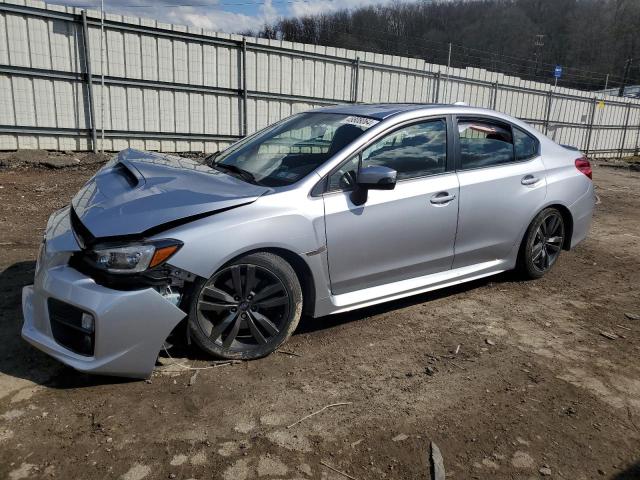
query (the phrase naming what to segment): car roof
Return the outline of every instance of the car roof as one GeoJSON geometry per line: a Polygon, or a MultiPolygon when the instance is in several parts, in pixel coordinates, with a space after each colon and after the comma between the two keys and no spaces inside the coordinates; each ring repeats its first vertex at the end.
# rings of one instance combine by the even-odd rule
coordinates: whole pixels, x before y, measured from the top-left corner
{"type": "Polygon", "coordinates": [[[377,104],[344,104],[316,109],[312,111],[317,112],[341,114],[363,116],[373,118],[378,120],[382,120],[399,113],[428,108],[440,108],[451,105],[438,104],[410,103],[381,103],[377,104]]]}
{"type": "Polygon", "coordinates": [[[426,111],[433,110],[435,114],[442,115],[450,114],[469,115],[477,115],[488,116],[517,125],[534,134],[540,139],[543,135],[530,125],[516,118],[500,112],[486,108],[470,106],[462,104],[442,104],[414,103],[380,103],[376,104],[343,104],[313,109],[306,112],[310,112],[330,113],[368,117],[381,121],[389,118],[395,115],[415,111],[421,111],[426,113],[426,111]]]}

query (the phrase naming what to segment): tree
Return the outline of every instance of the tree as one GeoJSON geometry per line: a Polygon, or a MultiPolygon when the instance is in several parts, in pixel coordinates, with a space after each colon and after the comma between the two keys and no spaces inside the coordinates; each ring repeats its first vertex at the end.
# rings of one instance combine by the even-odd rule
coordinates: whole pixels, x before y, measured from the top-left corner
{"type": "MultiPolygon", "coordinates": [[[[453,44],[453,66],[476,66],[521,77],[549,81],[555,64],[564,65],[563,85],[587,89],[603,88],[605,74],[610,73],[609,86],[620,82],[626,58],[640,58],[640,1],[636,0],[436,0],[416,3],[401,3],[366,7],[298,18],[285,18],[254,33],[261,37],[423,58],[433,63],[447,64],[448,42],[453,44]],[[544,47],[535,46],[536,35],[544,35],[544,47]]],[[[636,70],[631,72],[630,84],[638,74],[636,70]]]]}

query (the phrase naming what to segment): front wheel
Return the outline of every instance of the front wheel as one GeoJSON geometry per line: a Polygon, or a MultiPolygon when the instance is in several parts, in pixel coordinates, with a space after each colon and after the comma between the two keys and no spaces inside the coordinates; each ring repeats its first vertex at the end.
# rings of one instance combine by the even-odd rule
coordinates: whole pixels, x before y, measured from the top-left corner
{"type": "Polygon", "coordinates": [[[189,326],[192,338],[203,350],[215,356],[226,359],[256,359],[270,354],[289,338],[298,324],[302,310],[302,291],[296,274],[291,265],[279,256],[265,252],[258,252],[243,257],[223,267],[208,280],[201,283],[197,288],[190,307],[189,326]]]}
{"type": "Polygon", "coordinates": [[[530,225],[525,236],[521,249],[519,257],[519,268],[523,275],[528,278],[534,279],[542,277],[555,263],[559,256],[564,243],[565,233],[565,227],[562,215],[556,208],[547,208],[539,213],[534,219],[530,225]]]}

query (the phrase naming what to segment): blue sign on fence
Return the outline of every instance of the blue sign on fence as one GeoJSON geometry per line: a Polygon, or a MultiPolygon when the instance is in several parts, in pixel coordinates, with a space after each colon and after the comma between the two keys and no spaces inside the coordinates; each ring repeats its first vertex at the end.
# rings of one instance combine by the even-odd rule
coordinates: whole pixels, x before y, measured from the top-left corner
{"type": "Polygon", "coordinates": [[[562,74],[562,68],[560,65],[556,65],[554,71],[554,77],[557,78],[561,78],[562,74]]]}

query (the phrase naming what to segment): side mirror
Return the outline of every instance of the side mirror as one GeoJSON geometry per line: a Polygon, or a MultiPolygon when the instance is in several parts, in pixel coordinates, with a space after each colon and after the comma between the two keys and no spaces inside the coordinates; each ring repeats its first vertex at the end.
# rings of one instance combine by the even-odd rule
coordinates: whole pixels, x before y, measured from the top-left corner
{"type": "Polygon", "coordinates": [[[389,167],[381,166],[370,166],[359,169],[357,176],[356,185],[351,195],[352,202],[356,205],[361,205],[366,202],[368,195],[368,190],[393,190],[396,184],[397,172],[389,167]]]}

